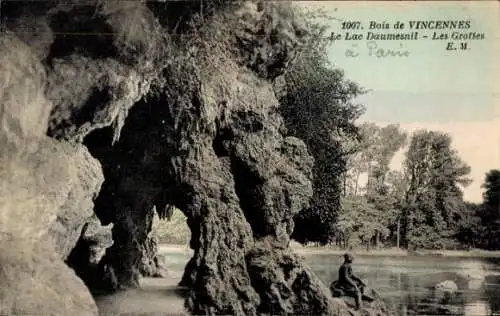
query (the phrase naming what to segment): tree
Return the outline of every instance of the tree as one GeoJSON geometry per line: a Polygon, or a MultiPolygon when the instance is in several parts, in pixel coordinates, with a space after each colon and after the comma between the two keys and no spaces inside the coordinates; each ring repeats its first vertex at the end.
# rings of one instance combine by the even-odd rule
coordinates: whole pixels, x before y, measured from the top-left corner
{"type": "MultiPolygon", "coordinates": [[[[389,187],[386,182],[387,175],[390,169],[389,165],[396,152],[404,146],[407,136],[398,125],[392,124],[381,128],[375,129],[376,133],[372,134],[370,145],[372,154],[371,162],[369,160],[367,172],[368,177],[366,189],[366,194],[368,202],[372,204],[375,209],[379,211],[379,216],[382,223],[387,227],[394,222],[397,214],[395,201],[393,196],[389,193],[389,187]]],[[[381,236],[377,232],[375,244],[378,246],[381,236]]]]}
{"type": "Polygon", "coordinates": [[[346,191],[344,195],[351,194],[356,195],[360,193],[361,186],[359,182],[361,174],[368,174],[368,185],[373,184],[373,180],[379,184],[385,182],[385,177],[389,169],[389,165],[396,152],[402,148],[405,144],[407,137],[406,133],[401,130],[398,124],[392,124],[382,127],[378,126],[373,123],[365,123],[359,126],[360,141],[355,145],[350,145],[355,149],[353,154],[349,157],[347,164],[347,171],[345,174],[345,182],[350,184],[350,191],[346,191]]]}
{"type": "Polygon", "coordinates": [[[326,28],[317,22],[317,16],[313,16],[309,21],[309,26],[313,33],[309,43],[297,59],[294,65],[283,77],[277,93],[280,101],[280,110],[288,130],[288,135],[297,137],[303,140],[307,145],[311,154],[315,158],[314,175],[314,192],[310,208],[302,211],[295,217],[295,229],[292,237],[301,242],[315,241],[325,244],[332,241],[335,230],[335,222],[340,204],[340,199],[342,187],[342,176],[345,170],[349,149],[345,145],[349,139],[357,138],[357,128],[353,122],[363,114],[363,107],[354,103],[354,99],[363,92],[357,84],[344,78],[343,72],[339,69],[334,69],[329,63],[326,49],[329,42],[324,40],[326,28]]]}
{"type": "Polygon", "coordinates": [[[477,213],[480,220],[481,225],[483,228],[480,233],[481,245],[485,248],[495,250],[500,249],[500,174],[500,170],[490,170],[486,175],[482,186],[484,190],[483,197],[483,201],[477,213]]]}
{"type": "Polygon", "coordinates": [[[469,174],[471,169],[460,158],[457,152],[451,146],[452,139],[449,135],[440,132],[421,130],[413,134],[404,164],[405,175],[408,179],[408,188],[404,201],[402,217],[403,221],[404,239],[406,246],[429,248],[442,248],[447,246],[456,232],[459,228],[457,224],[465,212],[465,204],[460,186],[464,187],[470,183],[469,174]]]}
{"type": "Polygon", "coordinates": [[[354,147],[355,149],[353,154],[348,157],[346,173],[344,173],[345,181],[350,183],[351,190],[344,193],[344,195],[352,194],[353,195],[359,195],[361,190],[360,177],[361,175],[369,172],[372,163],[375,155],[375,146],[374,146],[375,137],[378,133],[380,129],[378,126],[372,123],[366,123],[359,126],[359,139],[357,143],[354,147]]]}
{"type": "Polygon", "coordinates": [[[484,241],[484,237],[486,233],[485,226],[482,222],[481,215],[482,206],[481,204],[466,202],[465,207],[466,212],[458,224],[458,230],[455,237],[461,244],[467,248],[472,248],[481,247],[485,246],[484,241]]]}
{"type": "Polygon", "coordinates": [[[342,207],[336,224],[337,230],[341,235],[344,247],[347,248],[361,244],[365,244],[369,250],[373,238],[378,235],[385,237],[389,234],[384,218],[380,216],[380,211],[375,208],[373,204],[369,203],[365,196],[352,196],[342,197],[342,207]]]}
{"type": "Polygon", "coordinates": [[[483,194],[483,204],[485,211],[483,218],[487,221],[494,221],[500,219],[500,170],[490,170],[486,175],[482,188],[485,190],[483,194]]]}
{"type": "Polygon", "coordinates": [[[408,180],[402,172],[393,170],[388,172],[387,177],[387,183],[389,190],[388,194],[391,198],[392,203],[392,211],[391,216],[389,222],[389,228],[392,233],[393,241],[395,238],[395,244],[398,249],[400,246],[400,239],[401,221],[403,213],[402,212],[404,201],[408,187],[408,180]]]}
{"type": "MultiPolygon", "coordinates": [[[[380,223],[388,227],[396,222],[397,213],[395,197],[392,195],[387,178],[390,169],[389,165],[395,154],[399,150],[404,146],[407,136],[396,123],[381,127],[373,123],[365,123],[359,126],[360,132],[360,140],[355,147],[357,152],[350,156],[348,160],[347,170],[344,174],[344,196],[351,195],[358,195],[364,193],[365,198],[372,208],[378,212],[378,216],[380,223]],[[368,180],[365,187],[360,184],[360,179],[362,175],[366,175],[368,180]]],[[[378,247],[382,236],[379,232],[375,233],[373,243],[378,247]]]]}

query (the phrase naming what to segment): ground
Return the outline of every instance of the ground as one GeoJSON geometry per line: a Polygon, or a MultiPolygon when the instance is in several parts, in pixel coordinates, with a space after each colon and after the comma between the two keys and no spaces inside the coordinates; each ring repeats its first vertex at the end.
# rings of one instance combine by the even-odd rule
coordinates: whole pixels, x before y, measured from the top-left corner
{"type": "Polygon", "coordinates": [[[139,314],[151,313],[157,315],[189,315],[184,308],[184,300],[182,291],[177,285],[181,278],[166,277],[168,278],[145,278],[141,279],[141,288],[137,289],[132,289],[122,292],[105,296],[97,297],[96,302],[101,315],[112,316],[116,315],[139,314]]]}

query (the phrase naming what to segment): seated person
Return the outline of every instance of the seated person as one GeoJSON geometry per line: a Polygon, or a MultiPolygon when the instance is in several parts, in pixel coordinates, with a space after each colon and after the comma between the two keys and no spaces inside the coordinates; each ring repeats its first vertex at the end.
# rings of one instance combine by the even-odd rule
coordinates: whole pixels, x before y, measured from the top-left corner
{"type": "MultiPolygon", "coordinates": [[[[352,255],[345,253],[344,256],[344,262],[339,270],[339,279],[333,282],[330,287],[333,294],[341,292],[337,296],[347,295],[355,297],[356,303],[356,307],[360,310],[362,303],[363,293],[366,286],[364,282],[353,274],[351,264],[354,259],[352,255]]],[[[371,300],[370,296],[365,299],[371,300]]]]}

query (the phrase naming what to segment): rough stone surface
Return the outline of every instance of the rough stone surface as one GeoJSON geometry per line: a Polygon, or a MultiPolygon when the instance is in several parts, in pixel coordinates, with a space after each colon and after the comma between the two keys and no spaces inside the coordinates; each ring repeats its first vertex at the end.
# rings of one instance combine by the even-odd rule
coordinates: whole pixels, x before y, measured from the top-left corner
{"type": "Polygon", "coordinates": [[[78,239],[78,232],[84,220],[92,211],[92,200],[100,188],[103,178],[98,161],[92,158],[84,146],[54,140],[45,136],[51,103],[45,98],[44,91],[45,73],[35,54],[16,37],[9,34],[1,34],[0,39],[0,118],[0,232],[0,276],[1,280],[0,313],[9,315],[30,314],[58,315],[62,314],[97,315],[97,309],[84,283],[62,262],[78,239]]]}
{"type": "MultiPolygon", "coordinates": [[[[379,300],[372,302],[368,302],[364,301],[363,306],[360,310],[356,310],[356,306],[355,299],[350,297],[343,297],[339,298],[334,298],[334,302],[341,302],[341,305],[345,306],[349,311],[349,315],[354,316],[380,316],[391,315],[393,316],[398,315],[394,311],[390,310],[383,301],[379,300]]],[[[430,315],[429,314],[422,314],[417,315],[430,315]]]]}
{"type": "Polygon", "coordinates": [[[82,281],[76,277],[72,270],[66,266],[49,243],[41,242],[35,246],[16,239],[10,239],[4,238],[1,243],[0,252],[0,261],[1,265],[0,274],[0,315],[68,315],[97,316],[98,312],[97,307],[89,292],[82,281]]]}
{"type": "Polygon", "coordinates": [[[395,315],[395,312],[391,310],[376,291],[370,288],[365,287],[363,290],[362,308],[353,312],[356,308],[356,303],[355,298],[351,296],[346,294],[342,289],[338,288],[337,281],[334,281],[330,286],[330,291],[335,300],[342,303],[351,310],[352,315],[395,315]]]}
{"type": "MultiPolygon", "coordinates": [[[[159,254],[159,240],[157,232],[160,218],[155,206],[152,211],[148,213],[153,218],[148,220],[151,226],[147,229],[149,233],[142,247],[141,261],[139,266],[139,270],[142,276],[147,277],[163,278],[168,276],[168,272],[166,266],[166,256],[159,254]]],[[[161,215],[165,214],[160,211],[161,215]]]]}
{"type": "Polygon", "coordinates": [[[294,59],[307,33],[305,26],[300,19],[295,18],[296,14],[290,6],[274,5],[266,5],[261,2],[255,2],[247,1],[234,14],[234,18],[239,20],[238,27],[234,28],[234,38],[236,42],[234,46],[238,48],[240,61],[260,76],[267,79],[273,79],[282,74],[294,59]]]}
{"type": "Polygon", "coordinates": [[[48,134],[54,137],[82,141],[84,136],[95,129],[112,125],[114,133],[113,140],[117,140],[128,110],[144,95],[149,91],[151,82],[157,75],[159,58],[164,47],[164,33],[150,11],[139,1],[107,1],[91,0],[82,2],[74,1],[59,2],[55,1],[43,2],[35,6],[25,1],[11,1],[2,4],[2,12],[6,19],[8,29],[29,45],[38,56],[44,58],[47,71],[46,94],[53,104],[49,121],[48,134]]]}
{"type": "Polygon", "coordinates": [[[438,283],[434,286],[435,290],[444,292],[448,293],[453,294],[458,291],[458,287],[456,283],[454,281],[450,280],[446,280],[438,283]]]}
{"type": "Polygon", "coordinates": [[[113,274],[110,275],[109,267],[105,266],[101,260],[109,247],[113,246],[112,229],[113,224],[109,224],[105,226],[101,224],[100,220],[94,215],[88,218],[82,228],[80,237],[78,241],[68,257],[66,262],[85,283],[90,290],[94,292],[105,291],[116,288],[116,282],[113,274]]]}
{"type": "Polygon", "coordinates": [[[329,291],[304,263],[304,259],[295,254],[288,248],[281,245],[275,245],[266,240],[256,244],[255,248],[246,257],[253,286],[261,295],[261,303],[258,312],[265,315],[273,315],[285,313],[295,315],[349,315],[346,309],[342,309],[343,305],[335,304],[336,300],[331,299],[329,291]]]}
{"type": "Polygon", "coordinates": [[[75,264],[79,266],[86,265],[97,265],[105,254],[107,248],[113,245],[112,232],[112,223],[105,226],[101,224],[99,219],[94,214],[86,220],[81,230],[78,242],[72,250],[67,260],[68,264],[75,269],[76,268],[75,264]]]}
{"type": "Polygon", "coordinates": [[[139,270],[142,276],[149,277],[166,277],[168,274],[165,262],[165,256],[160,255],[158,249],[158,238],[154,234],[152,230],[146,240],[143,246],[142,250],[141,261],[139,266],[139,270]]]}
{"type": "MultiPolygon", "coordinates": [[[[75,163],[67,165],[69,166],[76,167],[76,177],[72,176],[70,181],[66,187],[69,192],[65,203],[61,207],[62,212],[58,213],[56,219],[49,228],[48,235],[55,240],[56,250],[64,260],[65,260],[75,245],[80,235],[80,231],[87,217],[93,213],[93,200],[100,187],[103,180],[102,172],[98,161],[91,157],[84,146],[78,145],[75,149],[78,156],[75,157],[75,163]]],[[[62,142],[56,145],[62,147],[67,145],[62,142]]]]}
{"type": "Polygon", "coordinates": [[[84,228],[82,229],[81,240],[85,241],[89,245],[90,251],[89,263],[94,264],[98,264],[105,253],[106,249],[113,245],[112,232],[112,223],[105,226],[101,224],[99,219],[94,215],[88,219],[84,225],[84,228]]]}

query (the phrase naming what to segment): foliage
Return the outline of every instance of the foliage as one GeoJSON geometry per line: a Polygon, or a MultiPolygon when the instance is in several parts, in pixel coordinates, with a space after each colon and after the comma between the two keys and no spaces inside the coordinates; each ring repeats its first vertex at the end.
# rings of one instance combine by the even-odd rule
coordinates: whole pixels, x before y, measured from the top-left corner
{"type": "Polygon", "coordinates": [[[380,243],[404,246],[408,248],[442,249],[480,247],[494,249],[500,240],[500,213],[498,203],[500,195],[500,171],[491,171],[487,174],[484,186],[484,204],[465,203],[461,189],[470,183],[469,175],[470,169],[459,157],[457,151],[453,149],[451,137],[444,133],[424,130],[415,132],[412,136],[406,153],[402,172],[390,169],[389,165],[396,152],[405,145],[407,136],[396,124],[381,127],[371,123],[360,124],[360,136],[357,142],[350,141],[348,145],[355,149],[355,153],[349,156],[347,167],[343,180],[344,186],[341,211],[338,216],[336,227],[338,235],[337,242],[340,246],[349,247],[362,244],[368,246],[380,243]]]}
{"type": "Polygon", "coordinates": [[[481,204],[465,202],[465,212],[462,219],[458,225],[458,230],[454,238],[466,248],[474,248],[481,247],[485,244],[483,242],[485,235],[486,231],[485,231],[480,214],[482,208],[481,204]]]}
{"type": "Polygon", "coordinates": [[[484,191],[482,205],[476,205],[473,220],[462,228],[462,233],[461,237],[464,238],[463,234],[467,232],[471,234],[470,238],[474,244],[486,249],[495,250],[500,249],[500,205],[499,201],[500,197],[500,170],[490,170],[486,175],[483,185],[484,191]]]}
{"type": "MultiPolygon", "coordinates": [[[[401,178],[399,173],[390,172],[389,164],[396,152],[404,146],[407,136],[396,123],[381,127],[371,123],[364,123],[359,126],[360,134],[358,141],[349,145],[357,151],[348,157],[346,170],[343,175],[343,193],[347,201],[353,197],[361,196],[377,216],[375,222],[384,227],[384,230],[379,229],[367,234],[364,238],[369,245],[373,238],[377,247],[380,241],[388,237],[391,229],[397,220],[399,213],[399,202],[401,198],[401,178]],[[362,185],[361,176],[366,175],[367,180],[365,186],[362,185]]],[[[346,204],[342,207],[347,207],[351,204],[346,204]]],[[[344,210],[348,214],[348,210],[344,210]]]]}
{"type": "Polygon", "coordinates": [[[186,221],[186,216],[178,208],[174,208],[172,212],[170,217],[166,220],[160,220],[155,228],[155,232],[159,239],[159,242],[165,244],[173,244],[184,245],[188,244],[191,237],[191,233],[186,221]]]}
{"type": "Polygon", "coordinates": [[[500,219],[500,170],[490,170],[486,175],[483,186],[485,190],[483,196],[483,200],[484,212],[483,217],[485,221],[494,221],[500,219]]]}
{"type": "Polygon", "coordinates": [[[365,123],[359,126],[361,136],[359,141],[355,146],[357,152],[350,156],[348,160],[348,169],[344,176],[344,195],[351,194],[355,195],[359,193],[360,185],[360,176],[365,172],[368,177],[367,190],[374,191],[380,189],[389,171],[389,164],[396,152],[404,146],[407,138],[406,133],[402,131],[398,125],[392,124],[382,127],[377,126],[373,123],[365,123]]]}
{"type": "Polygon", "coordinates": [[[343,72],[339,69],[335,69],[328,63],[326,49],[329,42],[324,39],[326,28],[322,25],[314,23],[314,19],[309,19],[308,27],[312,34],[307,46],[303,49],[292,67],[283,77],[283,91],[280,97],[280,109],[290,136],[294,136],[303,140],[308,146],[311,155],[315,158],[314,177],[314,193],[310,209],[301,211],[295,218],[295,230],[292,236],[298,241],[304,243],[309,241],[327,243],[332,240],[335,229],[335,221],[340,204],[340,198],[341,176],[345,169],[348,150],[343,144],[348,140],[357,137],[357,128],[353,122],[363,113],[363,107],[352,102],[354,98],[364,92],[357,84],[344,78],[343,72]]]}
{"type": "Polygon", "coordinates": [[[455,234],[459,228],[457,224],[465,212],[465,207],[460,186],[466,186],[471,181],[467,177],[471,169],[460,159],[457,153],[451,146],[451,136],[439,132],[422,130],[413,134],[404,164],[405,174],[408,180],[408,189],[403,204],[403,240],[406,245],[411,247],[442,248],[446,246],[446,240],[455,234]]]}
{"type": "Polygon", "coordinates": [[[374,205],[370,203],[365,196],[348,196],[342,198],[341,203],[342,207],[337,222],[337,231],[342,234],[343,240],[345,243],[344,247],[354,246],[352,242],[356,243],[358,239],[363,243],[368,243],[378,234],[383,237],[387,237],[389,233],[387,226],[383,217],[380,216],[380,211],[374,205]]]}

